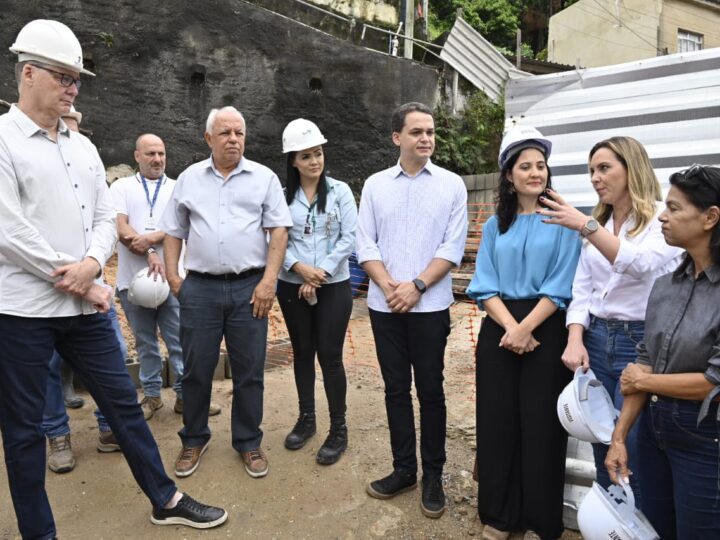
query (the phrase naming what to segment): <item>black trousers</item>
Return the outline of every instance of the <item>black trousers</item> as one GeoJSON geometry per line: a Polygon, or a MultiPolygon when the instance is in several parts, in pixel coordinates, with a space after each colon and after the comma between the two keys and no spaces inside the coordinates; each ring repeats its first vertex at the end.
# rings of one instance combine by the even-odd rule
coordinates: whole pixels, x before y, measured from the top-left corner
{"type": "Polygon", "coordinates": [[[370,309],[370,318],[375,341],[377,354],[385,386],[385,397],[393,459],[394,470],[416,473],[417,468],[415,422],[411,394],[413,375],[420,407],[420,448],[423,474],[431,478],[441,475],[445,463],[446,409],[443,385],[444,354],[450,329],[449,309],[436,312],[395,314],[376,311],[370,309]]]}
{"type": "MultiPolygon", "coordinates": [[[[557,311],[532,333],[541,345],[530,353],[519,355],[498,346],[505,330],[488,317],[483,321],[476,352],[477,414],[478,510],[482,522],[504,531],[533,530],[545,540],[556,540],[563,532],[563,496],[567,435],[557,418],[556,405],[559,394],[573,376],[560,360],[567,341],[564,311],[557,311]]],[[[519,322],[533,309],[538,301],[505,301],[506,306],[519,322]]]]}
{"type": "Polygon", "coordinates": [[[315,359],[316,353],[322,371],[325,391],[328,403],[331,425],[345,425],[347,383],[343,362],[343,347],[352,307],[352,293],[349,280],[331,284],[325,284],[317,290],[317,304],[311,307],[306,300],[298,298],[299,285],[279,280],[277,295],[292,344],[294,359],[293,367],[298,395],[300,413],[315,413],[315,359]]]}

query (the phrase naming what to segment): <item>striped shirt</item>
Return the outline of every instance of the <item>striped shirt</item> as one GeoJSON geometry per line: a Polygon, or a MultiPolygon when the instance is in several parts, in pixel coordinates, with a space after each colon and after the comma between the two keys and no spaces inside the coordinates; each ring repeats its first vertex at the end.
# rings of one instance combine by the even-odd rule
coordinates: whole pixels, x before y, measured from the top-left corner
{"type": "MultiPolygon", "coordinates": [[[[436,258],[445,259],[457,266],[462,262],[467,230],[467,192],[463,180],[455,174],[428,161],[424,168],[414,177],[407,176],[399,164],[369,177],[363,187],[358,219],[357,240],[358,261],[362,263],[375,260],[381,261],[393,279],[400,282],[413,280],[436,258]]],[[[451,277],[449,273],[429,288],[410,312],[432,312],[447,309],[453,301],[451,277]]],[[[371,281],[368,296],[368,307],[377,311],[390,312],[382,290],[371,281]]]]}

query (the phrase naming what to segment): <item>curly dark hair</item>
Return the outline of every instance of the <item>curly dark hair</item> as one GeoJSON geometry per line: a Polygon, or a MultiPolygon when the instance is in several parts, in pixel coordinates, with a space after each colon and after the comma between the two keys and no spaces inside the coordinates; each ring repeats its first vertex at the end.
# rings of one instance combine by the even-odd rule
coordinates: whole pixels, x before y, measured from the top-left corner
{"type": "MultiPolygon", "coordinates": [[[[720,207],[720,167],[695,165],[685,170],[672,174],[669,179],[670,184],[682,192],[692,205],[703,212],[713,206],[720,207]]],[[[716,224],[712,232],[709,246],[711,259],[714,265],[720,266],[720,224],[716,224]]]]}
{"type": "MultiPolygon", "coordinates": [[[[518,202],[517,195],[507,177],[517,161],[522,151],[521,149],[508,159],[501,171],[499,184],[496,193],[495,199],[497,220],[500,234],[504,234],[514,222],[516,218],[518,210],[518,202]]],[[[552,188],[550,167],[546,165],[547,175],[547,181],[546,188],[552,188]]],[[[528,148],[537,148],[534,146],[528,146],[528,148]]]]}

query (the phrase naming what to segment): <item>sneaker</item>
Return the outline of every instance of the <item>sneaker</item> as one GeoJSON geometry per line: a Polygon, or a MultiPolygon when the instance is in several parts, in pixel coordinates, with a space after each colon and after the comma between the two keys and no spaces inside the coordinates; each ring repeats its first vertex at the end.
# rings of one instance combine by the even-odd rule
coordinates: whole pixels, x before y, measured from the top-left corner
{"type": "Polygon", "coordinates": [[[121,448],[115,436],[112,431],[108,432],[100,432],[98,437],[97,450],[103,453],[109,453],[119,451],[121,451],[121,448]]]}
{"type": "Polygon", "coordinates": [[[336,463],[340,458],[347,448],[348,442],[347,428],[346,425],[331,427],[329,434],[322,446],[318,451],[316,459],[317,463],[324,465],[330,465],[336,463]]]}
{"type": "Polygon", "coordinates": [[[541,538],[539,534],[532,530],[526,530],[523,536],[523,540],[541,540],[541,538]]]}
{"type": "MultiPolygon", "coordinates": [[[[179,414],[183,414],[184,406],[183,399],[177,397],[173,409],[175,413],[179,414]]],[[[208,416],[214,416],[220,414],[221,410],[221,406],[211,402],[209,406],[208,416]]]]}
{"type": "Polygon", "coordinates": [[[510,537],[510,532],[506,531],[502,531],[495,528],[489,525],[485,525],[482,532],[481,540],[506,540],[510,537]]]}
{"type": "Polygon", "coordinates": [[[49,447],[49,452],[47,460],[48,467],[52,472],[59,473],[66,473],[71,471],[75,468],[76,462],[71,444],[71,436],[68,434],[63,436],[48,439],[49,447]]]}
{"type": "Polygon", "coordinates": [[[290,450],[296,450],[302,448],[306,443],[316,432],[316,419],[314,413],[301,413],[293,429],[286,437],[284,443],[285,447],[290,450]]]}
{"type": "Polygon", "coordinates": [[[246,452],[241,452],[241,456],[243,461],[246,472],[253,478],[259,478],[267,475],[269,467],[267,457],[261,448],[260,448],[246,452]]]}
{"type": "Polygon", "coordinates": [[[437,519],[443,515],[445,508],[445,497],[443,489],[441,476],[428,478],[424,476],[422,484],[421,511],[427,517],[437,519]]]}
{"type": "Polygon", "coordinates": [[[143,411],[145,420],[150,420],[156,411],[163,407],[162,397],[158,396],[144,396],[140,404],[143,411]]]}
{"type": "Polygon", "coordinates": [[[175,507],[170,509],[160,508],[154,508],[151,517],[151,523],[158,525],[184,525],[195,528],[201,529],[217,527],[222,524],[227,520],[228,516],[227,512],[221,508],[206,505],[194,500],[188,494],[183,494],[175,507]]]}
{"type": "Polygon", "coordinates": [[[367,485],[366,490],[369,495],[375,498],[382,499],[389,499],[401,493],[414,489],[417,484],[416,473],[398,471],[394,471],[390,475],[381,479],[372,482],[367,485]]]}
{"type": "Polygon", "coordinates": [[[186,477],[195,472],[199,465],[201,456],[205,453],[209,445],[209,440],[203,447],[183,447],[175,463],[175,475],[179,477],[186,477]]]}

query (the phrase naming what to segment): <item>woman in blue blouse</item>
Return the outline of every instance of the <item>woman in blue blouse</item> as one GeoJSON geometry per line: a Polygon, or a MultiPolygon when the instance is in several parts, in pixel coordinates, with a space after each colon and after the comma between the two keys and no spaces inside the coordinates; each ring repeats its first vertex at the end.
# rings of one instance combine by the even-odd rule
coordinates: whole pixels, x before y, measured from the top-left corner
{"type": "Polygon", "coordinates": [[[563,531],[563,491],[567,435],[556,418],[556,398],[572,376],[560,360],[566,340],[565,315],[580,250],[580,239],[577,232],[547,225],[538,213],[538,198],[551,184],[547,162],[552,144],[532,127],[515,127],[504,136],[499,159],[501,178],[498,190],[496,213],[485,224],[475,272],[467,292],[487,313],[479,335],[476,354],[477,418],[478,514],[485,525],[483,539],[506,539],[513,531],[524,530],[526,539],[558,539],[563,531]]]}
{"type": "Polygon", "coordinates": [[[284,264],[279,278],[277,295],[293,347],[295,380],[299,399],[299,419],[285,440],[285,448],[299,450],[316,432],[314,389],[315,383],[315,359],[317,355],[322,372],[330,416],[330,433],[317,454],[317,463],[328,465],[337,462],[346,449],[348,440],[346,422],[346,380],[343,362],[343,344],[352,308],[352,294],[350,285],[348,260],[354,246],[357,215],[355,199],[348,185],[325,176],[323,144],[328,142],[314,123],[304,119],[296,119],[288,124],[283,133],[283,152],[287,154],[286,199],[293,219],[284,264]]]}

